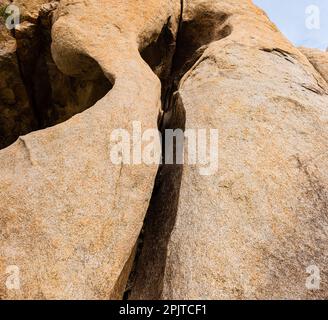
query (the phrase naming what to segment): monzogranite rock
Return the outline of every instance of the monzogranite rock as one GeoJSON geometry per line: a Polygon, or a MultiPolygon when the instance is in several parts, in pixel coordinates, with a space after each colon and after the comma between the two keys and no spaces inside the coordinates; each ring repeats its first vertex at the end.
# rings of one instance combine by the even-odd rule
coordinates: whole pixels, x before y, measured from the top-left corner
{"type": "Polygon", "coordinates": [[[163,286],[162,299],[289,299],[327,298],[328,286],[327,252],[328,166],[327,140],[328,136],[328,85],[296,49],[291,46],[262,14],[248,1],[242,1],[237,7],[235,1],[188,1],[192,13],[196,3],[202,3],[210,12],[222,11],[230,15],[226,23],[231,25],[233,31],[230,36],[212,43],[194,67],[182,79],[179,90],[186,113],[186,128],[219,128],[219,169],[217,174],[207,177],[199,176],[198,167],[185,166],[175,224],[168,245],[163,286]],[[312,264],[319,268],[322,280],[320,290],[312,291],[306,288],[307,270],[312,264]]]}
{"type": "Polygon", "coordinates": [[[139,121],[143,129],[156,128],[160,101],[160,82],[138,53],[159,35],[164,24],[169,20],[174,35],[178,25],[179,1],[139,1],[125,4],[114,1],[87,1],[81,2],[61,1],[55,16],[56,21],[52,29],[52,51],[55,62],[64,74],[88,80],[93,80],[104,74],[113,85],[113,89],[91,108],[59,125],[21,137],[14,144],[0,152],[1,173],[0,204],[0,268],[1,272],[0,297],[6,298],[33,299],[37,298],[56,299],[117,299],[122,297],[133,258],[136,243],[149,202],[157,169],[157,165],[118,166],[111,163],[109,148],[111,132],[117,128],[130,130],[133,121],[139,121]],[[21,277],[21,290],[8,290],[5,285],[5,269],[11,265],[19,266],[21,277]]]}
{"type": "Polygon", "coordinates": [[[295,47],[285,39],[264,13],[249,0],[143,0],[27,1],[14,1],[23,9],[26,18],[12,35],[2,28],[0,35],[0,122],[1,146],[6,146],[18,137],[15,143],[0,151],[0,299],[122,299],[124,292],[129,299],[236,299],[327,298],[328,182],[328,86],[327,53],[295,47]],[[207,175],[200,175],[202,165],[145,165],[115,165],[111,162],[109,148],[111,134],[116,128],[131,131],[132,121],[140,121],[143,130],[159,125],[160,129],[219,129],[218,169],[207,175]],[[309,266],[320,268],[321,290],[310,290],[306,287],[309,266]],[[8,266],[19,267],[20,289],[11,291],[6,285],[8,266]]]}
{"type": "Polygon", "coordinates": [[[314,67],[321,75],[328,83],[328,51],[326,52],[321,51],[317,49],[314,49],[302,47],[298,49],[307,57],[309,61],[314,67]]]}
{"type": "Polygon", "coordinates": [[[320,61],[315,70],[302,54],[285,39],[262,12],[248,1],[214,1],[185,1],[182,29],[187,28],[193,23],[206,28],[195,31],[193,40],[201,42],[197,35],[205,31],[213,37],[207,41],[208,46],[198,60],[182,79],[179,86],[180,104],[186,111],[186,128],[219,129],[219,170],[210,176],[200,176],[199,169],[204,165],[184,166],[181,183],[180,176],[169,174],[167,179],[163,178],[156,196],[151,203],[142,252],[136,268],[135,285],[131,295],[131,299],[236,299],[327,298],[327,242],[328,162],[327,154],[328,84],[318,72],[323,66],[320,61]],[[321,290],[311,291],[306,286],[308,268],[313,265],[321,270],[321,290]],[[208,16],[220,16],[226,19],[214,20],[210,25],[208,16]],[[180,192],[170,186],[181,184],[180,192]],[[201,12],[207,13],[202,24],[201,12]]]}

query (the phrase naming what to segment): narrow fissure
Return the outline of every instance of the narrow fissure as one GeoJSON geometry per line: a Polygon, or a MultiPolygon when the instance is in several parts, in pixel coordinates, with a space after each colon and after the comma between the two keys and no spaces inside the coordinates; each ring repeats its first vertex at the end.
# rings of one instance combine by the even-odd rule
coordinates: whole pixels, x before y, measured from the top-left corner
{"type": "MultiPolygon", "coordinates": [[[[157,173],[149,207],[147,211],[142,230],[137,241],[137,246],[135,258],[133,266],[125,291],[123,300],[138,299],[136,295],[136,287],[140,287],[138,283],[141,276],[140,271],[145,269],[140,265],[144,264],[146,255],[154,257],[157,251],[158,255],[157,259],[163,257],[164,249],[157,246],[158,250],[148,250],[150,243],[158,244],[160,240],[169,238],[164,235],[161,229],[163,225],[167,225],[168,229],[165,233],[169,233],[174,224],[174,219],[169,224],[167,216],[167,211],[163,210],[157,216],[154,214],[156,210],[155,206],[162,199],[163,177],[172,174],[176,175],[176,179],[181,181],[182,169],[181,165],[177,168],[173,169],[174,165],[170,165],[171,168],[165,165],[160,165],[157,173]]],[[[164,139],[164,130],[168,125],[164,119],[171,108],[172,103],[174,75],[173,66],[176,56],[178,39],[182,25],[183,17],[184,0],[180,0],[180,11],[177,34],[174,36],[170,30],[169,25],[171,18],[168,20],[156,42],[147,47],[141,54],[143,58],[160,78],[162,86],[162,94],[161,99],[162,109],[158,119],[158,129],[164,139]],[[164,52],[162,58],[155,63],[150,58],[164,52]],[[163,66],[161,70],[155,67],[159,65],[163,66]],[[171,50],[167,54],[167,47],[171,50]],[[163,37],[166,41],[162,41],[163,37]]],[[[160,282],[164,269],[155,267],[148,271],[152,273],[151,282],[155,277],[160,282]]],[[[153,286],[153,292],[149,291],[149,295],[155,298],[158,296],[158,290],[160,283],[153,286]]],[[[178,183],[168,184],[166,186],[172,190],[178,183]]],[[[165,156],[163,147],[162,154],[163,161],[165,156]]],[[[173,182],[173,177],[165,180],[173,182]]],[[[179,193],[176,189],[176,200],[179,193]]],[[[150,288],[148,283],[144,288],[150,288]]],[[[164,146],[166,141],[162,141],[164,146]]],[[[174,213],[169,216],[174,217],[174,213]]],[[[145,280],[150,278],[146,276],[145,280]]],[[[186,119],[182,119],[182,123],[186,119]]]]}
{"type": "MultiPolygon", "coordinates": [[[[50,32],[51,28],[50,16],[39,16],[35,31],[28,30],[24,33],[14,35],[17,42],[17,58],[19,71],[26,90],[28,92],[29,106],[33,111],[32,125],[26,127],[5,139],[5,143],[0,143],[0,148],[7,146],[16,140],[19,135],[60,123],[68,119],[75,114],[83,111],[100,99],[111,89],[112,85],[102,72],[100,79],[92,80],[78,79],[64,75],[58,69],[52,59],[50,50],[51,40],[50,32]],[[35,44],[32,39],[37,39],[35,44]]],[[[229,16],[224,13],[210,12],[200,9],[193,14],[192,18],[184,18],[184,0],[180,0],[181,6],[178,31],[175,35],[172,30],[172,23],[171,18],[167,21],[157,39],[149,44],[140,54],[160,79],[162,84],[162,111],[159,117],[158,128],[164,138],[165,129],[185,129],[186,115],[179,89],[181,79],[202,55],[210,43],[228,36],[232,31],[230,25],[226,23],[229,16]]],[[[144,224],[137,243],[136,252],[131,273],[125,290],[124,299],[160,299],[162,293],[168,242],[176,220],[183,170],[183,165],[173,164],[164,164],[159,167],[144,224]]],[[[15,115],[15,121],[19,122],[24,114],[15,115]]],[[[0,105],[0,121],[2,111],[0,105]]],[[[164,147],[162,157],[165,158],[164,147]]]]}
{"type": "MultiPolygon", "coordinates": [[[[183,165],[173,164],[164,164],[159,167],[149,207],[145,218],[144,225],[138,240],[138,246],[133,268],[125,292],[124,299],[139,300],[154,300],[161,299],[165,269],[168,243],[176,220],[183,170],[183,165]]],[[[230,16],[222,12],[204,12],[200,9],[191,20],[184,20],[184,4],[182,0],[179,27],[174,48],[172,59],[168,65],[169,72],[164,72],[165,77],[160,77],[162,84],[162,113],[159,119],[158,127],[163,139],[163,147],[165,144],[164,133],[166,129],[185,129],[186,115],[182,99],[179,93],[179,85],[183,76],[187,73],[202,55],[207,47],[211,42],[219,40],[230,35],[232,30],[227,21],[230,16]]],[[[165,148],[162,147],[162,158],[165,159],[165,148]]],[[[166,50],[159,46],[153,45],[159,50],[166,50]]],[[[176,151],[175,142],[172,150],[176,151]]],[[[151,65],[151,61],[145,61],[151,65]]]]}

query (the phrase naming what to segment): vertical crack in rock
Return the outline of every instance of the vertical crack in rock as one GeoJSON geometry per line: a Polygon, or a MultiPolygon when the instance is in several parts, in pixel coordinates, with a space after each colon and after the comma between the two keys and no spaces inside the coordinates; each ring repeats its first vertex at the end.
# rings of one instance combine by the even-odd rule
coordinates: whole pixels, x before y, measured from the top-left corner
{"type": "MultiPolygon", "coordinates": [[[[326,158],[326,83],[301,54],[280,36],[278,30],[248,1],[148,1],[124,1],[116,6],[116,0],[106,0],[98,7],[92,0],[78,1],[61,0],[62,7],[53,34],[54,64],[50,51],[51,15],[40,12],[38,19],[24,20],[13,35],[14,39],[3,32],[5,45],[0,57],[0,133],[9,136],[0,141],[0,148],[21,133],[58,123],[94,104],[116,81],[113,91],[94,107],[66,123],[20,139],[18,143],[0,152],[3,169],[1,195],[1,269],[14,262],[24,274],[24,289],[11,291],[0,285],[0,298],[41,299],[120,299],[125,289],[125,299],[226,298],[309,298],[326,296],[326,286],[314,292],[304,286],[304,275],[309,263],[320,267],[320,274],[325,275],[327,216],[326,163],[322,159],[326,158]],[[162,108],[158,122],[159,131],[163,134],[166,129],[192,129],[218,127],[222,133],[220,163],[225,179],[198,177],[196,169],[176,164],[157,166],[142,165],[124,169],[108,159],[108,138],[115,128],[128,129],[135,118],[148,130],[156,121],[159,98],[159,83],[154,74],[162,80],[162,108]],[[231,21],[236,34],[226,42],[217,42],[232,33],[231,21]],[[153,71],[142,61],[136,49],[142,47],[141,55],[153,71]],[[233,23],[223,10],[234,15],[233,23]],[[144,217],[144,227],[136,243],[144,217]],[[235,160],[236,149],[241,155],[235,160]]],[[[324,77],[326,70],[310,52],[311,62],[324,77]]]]}
{"type": "MultiPolygon", "coordinates": [[[[157,280],[157,283],[144,283],[145,289],[151,286],[153,290],[147,294],[155,300],[159,293],[165,264],[157,265],[158,260],[165,261],[166,250],[166,245],[169,236],[174,225],[183,166],[174,164],[172,165],[160,165],[155,181],[154,188],[141,233],[137,242],[137,247],[134,265],[127,284],[124,296],[125,300],[138,298],[136,294],[139,290],[140,284],[140,277],[145,276],[145,282],[157,280]],[[147,266],[144,266],[147,257],[151,257],[149,268],[147,274],[143,272],[147,266]],[[167,198],[163,196],[164,189],[166,194],[171,195],[171,201],[167,203],[167,198]],[[154,243],[155,247],[150,246],[154,243]]],[[[184,129],[185,119],[185,114],[182,104],[176,104],[171,102],[174,101],[173,96],[178,97],[173,88],[177,89],[175,78],[174,64],[176,59],[177,49],[183,18],[184,0],[180,0],[180,11],[177,34],[173,35],[169,27],[170,19],[163,29],[156,42],[147,47],[141,54],[143,58],[160,78],[162,85],[162,99],[161,97],[162,108],[158,120],[158,127],[163,139],[162,159],[164,162],[165,154],[165,129],[184,129]],[[171,114],[173,109],[177,116],[171,117],[173,121],[168,122],[168,115],[171,114]],[[158,55],[164,52],[160,60],[158,55]],[[161,66],[164,68],[159,70],[157,66],[161,66]]]]}
{"type": "MultiPolygon", "coordinates": [[[[89,110],[60,126],[56,126],[24,138],[25,145],[19,142],[0,152],[6,169],[4,177],[5,187],[1,190],[7,200],[1,206],[3,215],[1,222],[12,237],[2,245],[3,251],[7,250],[3,266],[10,260],[12,255],[7,249],[14,243],[15,248],[26,247],[34,254],[16,257],[17,264],[22,265],[27,278],[24,290],[13,294],[25,298],[42,296],[46,298],[115,298],[122,295],[130,270],[130,262],[134,261],[131,253],[144,218],[157,169],[156,165],[151,166],[143,164],[122,171],[109,157],[109,136],[118,128],[129,130],[133,120],[139,120],[143,128],[152,128],[156,122],[160,90],[159,81],[137,53],[137,45],[144,47],[149,42],[151,33],[159,34],[162,27],[167,22],[162,34],[164,42],[170,41],[171,26],[170,15],[177,19],[179,3],[175,2],[174,11],[166,0],[151,2],[153,10],[148,11],[146,3],[142,13],[138,12],[139,2],[123,3],[115,10],[110,10],[115,1],[106,1],[107,11],[101,6],[93,6],[92,0],[77,4],[72,8],[64,1],[58,12],[58,17],[52,29],[53,40],[52,53],[58,69],[62,71],[64,80],[79,76],[84,81],[95,81],[92,70],[96,62],[115,85],[111,93],[89,110]],[[22,232],[12,232],[16,220],[21,222],[22,232]],[[40,266],[33,268],[34,256],[43,257],[40,266]],[[53,273],[66,275],[69,285],[59,277],[53,279],[53,273]],[[7,220],[8,206],[14,214],[11,219],[7,220]],[[94,26],[94,21],[100,15],[104,19],[94,26]],[[9,165],[14,153],[19,160],[9,165]],[[51,202],[39,195],[49,193],[51,202]],[[38,237],[47,237],[48,242],[37,241],[38,237]],[[38,282],[39,276],[50,281],[38,282]],[[30,158],[27,146],[34,152],[30,158]],[[35,160],[36,166],[31,166],[30,160],[35,160]],[[54,256],[65,256],[60,261],[54,256]],[[33,189],[24,188],[29,184],[33,189]],[[36,229],[34,218],[38,220],[36,229]],[[103,29],[103,22],[108,28],[103,29]],[[125,208],[130,208],[128,215],[125,208]],[[155,13],[159,18],[153,19],[155,13]],[[119,28],[114,27],[117,21],[119,28]]],[[[62,98],[69,85],[59,77],[59,83],[63,83],[55,98],[62,98]]],[[[32,95],[40,90],[31,76],[32,95]]],[[[48,67],[53,63],[46,60],[47,73],[51,80],[52,69],[48,67]]],[[[176,35],[177,21],[172,21],[172,29],[176,35]]],[[[26,60],[21,59],[21,66],[30,65],[26,60]]],[[[20,48],[20,57],[24,58],[24,51],[20,48]]],[[[0,289],[1,293],[7,294],[5,287],[0,289]]],[[[168,55],[175,52],[169,48],[168,55]]],[[[75,96],[76,90],[71,94],[75,96]]]]}
{"type": "MultiPolygon", "coordinates": [[[[156,75],[160,78],[162,86],[161,91],[161,110],[158,119],[158,126],[159,132],[163,134],[163,125],[165,113],[169,108],[169,104],[172,99],[172,73],[174,58],[176,54],[177,37],[178,37],[181,26],[183,10],[183,0],[180,0],[180,10],[178,26],[178,32],[174,33],[172,29],[172,17],[169,17],[168,21],[163,27],[157,39],[149,44],[140,54],[145,61],[151,68],[156,75]]],[[[155,181],[154,188],[150,203],[150,206],[147,212],[142,230],[136,244],[136,251],[132,271],[126,286],[124,297],[125,300],[129,299],[134,285],[137,274],[137,268],[139,259],[142,252],[145,232],[148,235],[150,231],[147,226],[152,226],[155,224],[152,220],[154,215],[149,214],[151,206],[156,202],[157,195],[160,195],[161,177],[167,166],[160,166],[155,181]]],[[[170,173],[179,173],[179,170],[171,170],[170,173]]],[[[158,232],[151,230],[152,234],[158,234],[158,232]]],[[[164,153],[162,153],[162,158],[164,157],[164,153]]]]}
{"type": "MultiPolygon", "coordinates": [[[[145,220],[143,229],[138,240],[138,247],[133,269],[129,279],[124,298],[133,300],[138,299],[156,300],[161,298],[166,261],[168,241],[175,224],[177,212],[183,169],[183,164],[162,164],[158,171],[152,196],[145,220]]],[[[162,79],[162,112],[158,125],[163,138],[163,146],[165,146],[165,129],[180,129],[185,131],[186,115],[179,89],[179,85],[182,78],[192,67],[203,54],[208,44],[226,37],[230,35],[232,30],[229,24],[224,24],[229,16],[224,13],[204,12],[200,9],[191,20],[184,20],[184,4],[181,0],[181,12],[178,33],[176,37],[175,49],[170,66],[169,75],[162,79]]],[[[176,141],[173,143],[174,159],[178,159],[176,152],[176,141]]],[[[163,147],[161,158],[165,159],[165,148],[163,147]]]]}

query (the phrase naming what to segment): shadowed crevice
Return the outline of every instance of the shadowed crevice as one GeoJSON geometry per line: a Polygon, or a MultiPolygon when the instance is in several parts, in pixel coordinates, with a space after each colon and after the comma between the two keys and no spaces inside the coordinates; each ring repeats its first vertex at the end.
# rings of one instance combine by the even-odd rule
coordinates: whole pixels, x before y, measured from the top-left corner
{"type": "MultiPolygon", "coordinates": [[[[9,104],[0,99],[0,131],[2,135],[0,141],[0,149],[7,147],[15,141],[20,136],[61,123],[91,107],[111,90],[113,85],[105,76],[97,62],[89,58],[88,68],[94,77],[87,78],[74,77],[63,74],[57,67],[51,55],[51,31],[52,25],[51,12],[41,12],[35,24],[27,22],[21,24],[20,28],[11,32],[17,43],[16,56],[17,66],[19,71],[20,80],[24,85],[27,97],[23,99],[13,85],[16,97],[17,104],[9,104]],[[6,128],[5,122],[13,123],[15,128],[6,128]]],[[[85,67],[81,63],[81,69],[85,67]]]]}
{"type": "MultiPolygon", "coordinates": [[[[156,300],[161,299],[165,270],[168,244],[176,221],[183,170],[183,165],[177,164],[172,165],[162,164],[158,171],[150,203],[138,242],[138,247],[133,269],[129,279],[124,298],[132,300],[156,300]]],[[[179,84],[182,78],[193,66],[197,62],[211,42],[219,40],[230,35],[232,31],[230,25],[226,23],[229,16],[224,13],[201,12],[197,12],[192,20],[183,21],[184,6],[182,0],[180,22],[175,44],[169,46],[175,48],[174,54],[170,53],[172,57],[171,63],[165,63],[170,72],[164,70],[160,75],[155,68],[154,72],[159,75],[162,85],[162,113],[159,118],[158,126],[163,138],[162,158],[165,159],[165,129],[178,129],[185,130],[186,118],[186,112],[179,91],[179,84]]],[[[152,45],[152,49],[161,52],[166,52],[167,48],[161,48],[163,41],[152,45]]],[[[158,54],[147,51],[147,57],[158,57],[158,54]]],[[[148,64],[154,68],[154,64],[161,65],[152,61],[146,60],[148,64]]],[[[175,140],[173,150],[175,149],[175,140]]]]}

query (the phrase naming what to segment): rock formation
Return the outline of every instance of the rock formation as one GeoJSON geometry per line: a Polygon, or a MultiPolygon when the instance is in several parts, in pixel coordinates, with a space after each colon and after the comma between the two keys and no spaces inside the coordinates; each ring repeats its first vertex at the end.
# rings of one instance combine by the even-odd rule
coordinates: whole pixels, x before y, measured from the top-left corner
{"type": "Polygon", "coordinates": [[[298,49],[285,39],[264,13],[249,0],[137,0],[131,1],[99,0],[14,1],[24,12],[21,24],[12,32],[0,29],[0,144],[4,149],[0,151],[0,299],[122,299],[181,299],[272,299],[327,298],[328,182],[328,84],[327,53],[303,48],[298,49]],[[219,133],[218,169],[203,175],[205,164],[184,165],[128,164],[114,165],[110,158],[109,145],[113,129],[130,130],[134,121],[138,121],[143,129],[217,129],[219,133]],[[7,266],[17,266],[20,271],[20,289],[11,291],[6,286],[7,266]],[[315,265],[320,271],[320,290],[310,290],[306,285],[308,267],[315,265]]]}
{"type": "Polygon", "coordinates": [[[0,250],[0,268],[3,276],[7,266],[17,265],[22,275],[22,289],[17,291],[6,290],[5,281],[1,281],[1,296],[5,298],[90,299],[122,298],[123,293],[137,241],[152,192],[157,166],[141,164],[137,166],[118,166],[111,163],[109,150],[110,134],[115,128],[130,129],[133,120],[140,121],[143,129],[156,128],[161,95],[160,81],[140,56],[139,49],[146,48],[159,34],[164,24],[170,19],[172,30],[176,32],[180,4],[169,1],[150,1],[146,2],[139,0],[133,5],[117,5],[117,1],[86,1],[82,2],[61,1],[55,16],[55,22],[52,28],[52,54],[58,68],[66,75],[94,81],[104,74],[113,86],[112,90],[91,108],[56,126],[21,137],[11,146],[1,151],[0,162],[2,167],[0,197],[1,227],[0,250]]]}
{"type": "Polygon", "coordinates": [[[321,51],[317,49],[314,49],[302,47],[298,49],[307,57],[309,61],[325,80],[328,82],[328,51],[326,52],[321,51]]]}

